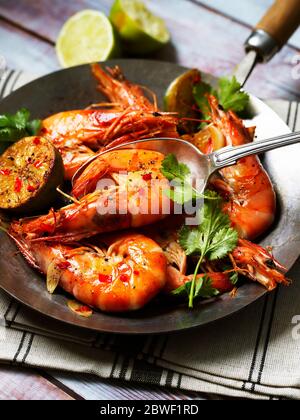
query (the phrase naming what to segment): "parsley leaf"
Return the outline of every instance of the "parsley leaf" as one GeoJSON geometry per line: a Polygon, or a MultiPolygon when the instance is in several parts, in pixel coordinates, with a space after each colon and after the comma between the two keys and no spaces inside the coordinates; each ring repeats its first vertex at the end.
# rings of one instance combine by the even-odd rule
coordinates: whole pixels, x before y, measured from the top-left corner
{"type": "Polygon", "coordinates": [[[198,106],[202,113],[203,118],[206,120],[210,120],[210,107],[207,99],[207,95],[211,94],[217,97],[218,101],[225,111],[231,110],[239,113],[245,110],[249,103],[249,95],[242,90],[242,86],[240,84],[234,75],[231,79],[224,77],[219,79],[218,86],[216,90],[215,90],[208,84],[204,82],[200,82],[194,86],[193,91],[194,98],[198,106]]]}
{"type": "Polygon", "coordinates": [[[220,103],[226,111],[231,110],[236,112],[240,112],[244,110],[247,106],[249,102],[249,95],[245,92],[241,90],[241,86],[234,75],[232,79],[225,78],[227,77],[220,78],[219,83],[218,96],[220,103]]]}
{"type": "Polygon", "coordinates": [[[188,255],[199,255],[199,259],[195,271],[191,286],[189,297],[189,307],[193,307],[193,303],[196,286],[197,275],[201,265],[205,259],[213,261],[213,260],[222,259],[236,248],[238,240],[238,234],[236,230],[232,228],[229,217],[223,213],[221,206],[221,199],[215,192],[207,191],[206,196],[211,199],[204,201],[204,205],[201,211],[201,218],[202,222],[195,228],[183,227],[179,233],[179,243],[188,255]]]}
{"type": "Polygon", "coordinates": [[[165,158],[162,163],[161,171],[164,176],[170,181],[174,179],[178,179],[184,181],[190,175],[190,171],[186,164],[182,164],[184,163],[179,163],[175,155],[174,154],[170,154],[165,157],[165,158]]]}
{"type": "Polygon", "coordinates": [[[173,189],[166,190],[165,193],[171,200],[181,205],[194,199],[203,198],[203,194],[199,193],[190,183],[190,177],[191,173],[187,165],[179,162],[174,154],[170,154],[165,157],[162,163],[161,172],[168,180],[172,182],[173,189]]]}
{"type": "Polygon", "coordinates": [[[22,108],[14,114],[6,114],[0,115],[0,134],[1,152],[5,150],[8,147],[9,143],[12,143],[24,137],[37,135],[40,130],[41,126],[41,120],[34,120],[30,121],[30,112],[26,108],[22,108]]]}
{"type": "MultiPolygon", "coordinates": [[[[212,280],[207,277],[208,276],[204,276],[202,277],[197,277],[193,294],[193,299],[198,298],[204,298],[206,299],[220,295],[219,291],[212,286],[212,280]]],[[[175,296],[189,297],[191,292],[192,285],[192,281],[189,281],[182,286],[171,292],[175,296]]]]}
{"type": "Polygon", "coordinates": [[[193,87],[193,95],[196,102],[198,106],[202,113],[203,119],[210,119],[210,106],[207,98],[207,94],[217,94],[213,90],[212,86],[204,82],[200,82],[193,87]]]}

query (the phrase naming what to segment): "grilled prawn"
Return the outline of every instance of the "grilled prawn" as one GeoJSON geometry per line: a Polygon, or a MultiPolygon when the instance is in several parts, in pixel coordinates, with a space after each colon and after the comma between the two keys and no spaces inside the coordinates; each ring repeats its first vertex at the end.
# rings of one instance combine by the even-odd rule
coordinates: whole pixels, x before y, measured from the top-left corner
{"type": "Polygon", "coordinates": [[[12,235],[19,248],[29,263],[49,278],[54,267],[59,273],[59,285],[67,292],[83,303],[106,312],[122,312],[140,309],[156,296],[164,288],[166,281],[166,259],[162,250],[154,241],[142,235],[135,233],[118,235],[107,241],[109,246],[103,246],[103,240],[96,241],[99,246],[92,245],[88,246],[56,244],[41,242],[30,242],[17,235],[12,235]]]}
{"type": "Polygon", "coordinates": [[[169,187],[169,183],[159,170],[164,155],[160,153],[141,149],[137,150],[121,150],[109,152],[105,157],[97,161],[97,172],[95,172],[95,179],[83,175],[80,183],[75,186],[78,197],[88,192],[93,191],[74,203],[57,211],[52,210],[46,215],[31,219],[22,219],[11,224],[11,232],[19,232],[28,239],[37,240],[65,242],[76,241],[93,236],[97,234],[144,226],[159,221],[171,212],[171,202],[164,192],[169,187]],[[96,185],[106,175],[105,185],[98,184],[98,189],[94,191],[96,185]]]}

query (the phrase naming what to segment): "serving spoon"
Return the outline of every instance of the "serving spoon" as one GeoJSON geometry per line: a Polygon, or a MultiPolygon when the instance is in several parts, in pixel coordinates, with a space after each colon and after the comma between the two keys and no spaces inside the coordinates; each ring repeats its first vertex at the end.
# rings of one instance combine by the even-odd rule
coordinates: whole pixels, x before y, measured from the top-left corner
{"type": "Polygon", "coordinates": [[[211,176],[217,171],[226,167],[234,165],[241,159],[253,155],[292,145],[300,142],[300,131],[276,137],[242,145],[233,147],[229,146],[223,148],[210,154],[205,155],[194,145],[184,140],[175,138],[155,138],[139,140],[122,144],[100,153],[84,164],[76,173],[72,181],[73,185],[75,182],[89,164],[99,157],[116,150],[125,149],[143,149],[161,152],[165,155],[174,154],[180,163],[185,163],[191,171],[192,183],[197,185],[197,189],[201,194],[205,189],[211,176]]]}

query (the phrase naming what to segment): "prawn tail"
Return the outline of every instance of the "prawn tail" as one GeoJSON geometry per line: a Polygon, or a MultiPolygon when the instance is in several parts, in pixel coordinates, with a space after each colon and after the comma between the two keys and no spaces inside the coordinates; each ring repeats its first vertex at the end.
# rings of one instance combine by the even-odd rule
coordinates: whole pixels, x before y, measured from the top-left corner
{"type": "Polygon", "coordinates": [[[271,252],[258,245],[252,243],[244,239],[240,239],[237,247],[234,251],[232,255],[233,262],[237,269],[239,271],[251,280],[259,282],[269,291],[274,290],[278,284],[282,284],[286,286],[290,285],[291,281],[286,276],[287,269],[275,259],[271,252]]]}

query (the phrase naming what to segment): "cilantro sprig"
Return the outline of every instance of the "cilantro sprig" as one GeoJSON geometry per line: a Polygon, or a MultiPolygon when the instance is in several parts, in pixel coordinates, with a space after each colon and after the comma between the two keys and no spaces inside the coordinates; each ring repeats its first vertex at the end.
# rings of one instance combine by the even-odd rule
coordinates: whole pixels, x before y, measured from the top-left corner
{"type": "Polygon", "coordinates": [[[189,298],[189,307],[192,308],[195,295],[197,276],[201,266],[205,260],[214,261],[225,257],[237,247],[238,238],[238,234],[236,230],[231,227],[231,223],[229,217],[222,210],[221,205],[222,201],[218,194],[209,190],[205,194],[214,200],[205,199],[203,207],[201,211],[201,223],[195,228],[184,226],[179,233],[179,240],[180,244],[185,251],[187,255],[193,255],[199,257],[193,277],[190,289],[189,298]]]}
{"type": "Polygon", "coordinates": [[[225,111],[231,110],[239,113],[245,110],[249,103],[249,96],[246,92],[242,90],[242,87],[234,75],[231,79],[224,77],[219,79],[217,89],[213,89],[211,85],[201,81],[194,86],[193,91],[194,98],[202,114],[204,120],[210,120],[210,107],[207,98],[207,94],[211,94],[217,97],[218,101],[225,111]]]}
{"type": "Polygon", "coordinates": [[[41,126],[41,121],[36,119],[37,120],[30,120],[30,112],[26,108],[22,108],[14,114],[4,114],[0,115],[0,145],[1,149],[0,152],[4,151],[8,147],[10,143],[13,143],[22,138],[28,136],[32,136],[37,135],[40,130],[41,126]]]}
{"type": "MultiPolygon", "coordinates": [[[[189,307],[192,308],[194,299],[198,297],[209,297],[216,296],[218,291],[212,287],[211,280],[205,276],[199,279],[198,275],[201,265],[206,261],[211,261],[220,260],[224,258],[237,247],[238,239],[238,234],[236,230],[231,227],[231,223],[228,215],[223,212],[222,207],[222,198],[215,192],[207,190],[204,195],[199,193],[189,182],[190,172],[189,168],[184,164],[179,162],[175,155],[171,154],[166,156],[162,163],[161,172],[169,181],[175,182],[175,188],[166,192],[170,199],[177,203],[182,204],[192,199],[204,198],[204,202],[197,219],[201,221],[197,227],[183,226],[179,232],[179,242],[187,256],[197,256],[198,260],[192,280],[184,285],[173,291],[173,295],[180,295],[187,294],[189,298],[189,307]]],[[[232,279],[233,283],[237,281],[237,276],[233,274],[232,279]]]]}

